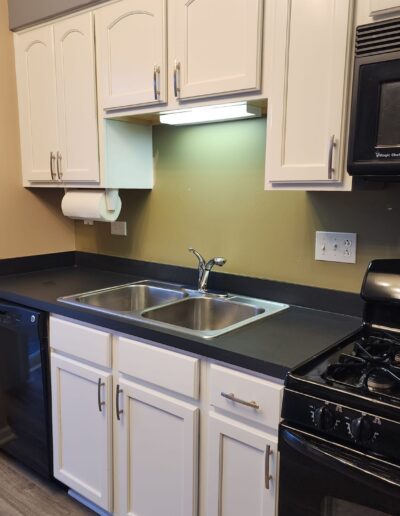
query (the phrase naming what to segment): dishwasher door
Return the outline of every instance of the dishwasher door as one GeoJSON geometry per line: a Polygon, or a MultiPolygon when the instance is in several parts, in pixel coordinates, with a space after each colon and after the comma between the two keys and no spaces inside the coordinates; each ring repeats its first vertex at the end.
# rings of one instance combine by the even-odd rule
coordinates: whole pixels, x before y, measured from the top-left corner
{"type": "Polygon", "coordinates": [[[52,477],[52,458],[50,412],[50,395],[48,345],[46,334],[46,314],[38,311],[6,302],[0,301],[0,449],[48,479],[52,477]]]}

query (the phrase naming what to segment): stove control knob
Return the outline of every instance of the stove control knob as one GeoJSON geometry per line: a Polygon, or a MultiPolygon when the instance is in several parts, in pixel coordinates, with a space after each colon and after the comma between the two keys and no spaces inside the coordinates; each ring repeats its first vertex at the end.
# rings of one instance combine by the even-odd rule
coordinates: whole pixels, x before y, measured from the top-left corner
{"type": "Polygon", "coordinates": [[[358,418],[353,420],[352,421],[350,427],[352,435],[357,442],[361,443],[365,443],[371,439],[373,435],[373,431],[372,426],[367,417],[362,416],[358,418]]]}
{"type": "Polygon", "coordinates": [[[319,430],[328,430],[333,428],[335,423],[335,417],[330,408],[324,405],[318,408],[314,412],[314,422],[316,426],[319,430]]]}

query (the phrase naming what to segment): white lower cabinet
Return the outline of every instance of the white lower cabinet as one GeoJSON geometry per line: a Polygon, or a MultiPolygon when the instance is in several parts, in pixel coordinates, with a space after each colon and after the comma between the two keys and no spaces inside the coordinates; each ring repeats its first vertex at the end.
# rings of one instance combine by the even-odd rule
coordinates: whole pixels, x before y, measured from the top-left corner
{"type": "Polygon", "coordinates": [[[195,516],[197,512],[198,429],[198,408],[187,403],[125,380],[119,380],[119,394],[121,401],[118,430],[119,497],[121,514],[133,516],[195,516]]]}
{"type": "Polygon", "coordinates": [[[112,374],[68,358],[52,353],[51,359],[52,400],[53,417],[54,476],[59,480],[92,502],[106,510],[112,510],[112,413],[111,396],[112,374]]]}
{"type": "Polygon", "coordinates": [[[50,317],[50,332],[55,476],[79,495],[107,513],[126,516],[275,516],[277,485],[277,434],[283,385],[202,360],[197,357],[161,347],[156,344],[113,335],[108,331],[54,316],[50,317]],[[82,345],[74,346],[78,340],[82,345]]]}
{"type": "Polygon", "coordinates": [[[218,414],[211,413],[209,419],[209,433],[208,437],[209,445],[207,479],[207,516],[273,516],[276,512],[277,445],[277,437],[218,414]]]}

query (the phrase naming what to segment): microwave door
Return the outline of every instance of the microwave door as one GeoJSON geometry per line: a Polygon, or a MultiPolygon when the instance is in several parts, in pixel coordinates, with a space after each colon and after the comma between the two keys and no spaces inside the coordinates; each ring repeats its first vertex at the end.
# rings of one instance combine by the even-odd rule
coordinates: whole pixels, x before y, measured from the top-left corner
{"type": "Polygon", "coordinates": [[[400,180],[400,53],[394,53],[398,58],[385,59],[381,56],[372,56],[356,59],[351,114],[348,156],[348,170],[351,175],[372,176],[380,178],[387,176],[397,176],[400,180]]]}
{"type": "Polygon", "coordinates": [[[378,117],[376,149],[376,153],[380,151],[382,153],[394,151],[400,153],[400,80],[384,82],[380,84],[378,117]]]}
{"type": "Polygon", "coordinates": [[[399,181],[400,177],[400,17],[358,26],[356,30],[355,55],[350,120],[347,167],[349,174],[374,179],[399,181]]]}

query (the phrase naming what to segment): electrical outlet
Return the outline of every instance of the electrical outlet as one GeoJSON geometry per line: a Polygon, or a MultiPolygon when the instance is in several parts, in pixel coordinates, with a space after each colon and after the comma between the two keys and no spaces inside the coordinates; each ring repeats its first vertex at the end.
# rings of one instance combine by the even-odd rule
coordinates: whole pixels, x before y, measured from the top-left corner
{"type": "Polygon", "coordinates": [[[357,233],[341,233],[317,231],[316,233],[315,246],[315,259],[318,260],[338,262],[349,263],[356,263],[356,253],[357,233]]]}
{"type": "Polygon", "coordinates": [[[111,234],[116,235],[123,236],[127,236],[127,225],[126,221],[114,221],[116,222],[111,222],[111,234]]]}

